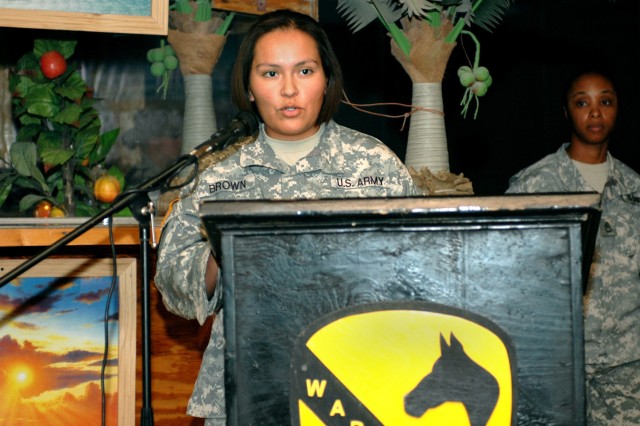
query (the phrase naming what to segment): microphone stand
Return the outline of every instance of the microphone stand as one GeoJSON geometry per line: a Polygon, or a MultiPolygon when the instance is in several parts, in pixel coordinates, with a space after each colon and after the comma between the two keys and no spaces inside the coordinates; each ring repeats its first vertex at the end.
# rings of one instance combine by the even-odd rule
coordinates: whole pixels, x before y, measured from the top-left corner
{"type": "MultiPolygon", "coordinates": [[[[35,256],[24,262],[0,278],[0,289],[14,279],[52,254],[56,251],[115,213],[129,207],[139,223],[141,248],[140,252],[142,265],[142,359],[143,367],[142,378],[143,382],[141,422],[141,426],[153,426],[153,410],[151,406],[150,357],[150,310],[149,289],[150,285],[149,268],[149,236],[153,221],[154,207],[147,193],[160,188],[168,188],[167,184],[181,171],[188,166],[197,163],[199,157],[191,154],[187,154],[180,157],[164,171],[134,189],[126,191],[118,196],[109,207],[88,220],[35,256]]],[[[201,153],[206,154],[209,150],[201,153]]]]}

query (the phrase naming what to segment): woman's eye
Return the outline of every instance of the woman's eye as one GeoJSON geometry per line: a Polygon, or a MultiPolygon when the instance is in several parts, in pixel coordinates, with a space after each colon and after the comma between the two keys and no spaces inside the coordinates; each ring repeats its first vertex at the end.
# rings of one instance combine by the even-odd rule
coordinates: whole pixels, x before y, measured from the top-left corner
{"type": "Polygon", "coordinates": [[[609,99],[603,99],[602,101],[602,105],[610,106],[613,105],[613,101],[609,99]]]}
{"type": "Polygon", "coordinates": [[[313,73],[314,72],[310,69],[303,69],[299,72],[304,75],[309,75],[313,73]]]}
{"type": "Polygon", "coordinates": [[[576,102],[576,105],[579,107],[583,107],[587,105],[587,102],[582,100],[580,100],[576,102]]]}
{"type": "Polygon", "coordinates": [[[266,77],[274,77],[278,74],[274,71],[268,71],[263,74],[266,77]]]}

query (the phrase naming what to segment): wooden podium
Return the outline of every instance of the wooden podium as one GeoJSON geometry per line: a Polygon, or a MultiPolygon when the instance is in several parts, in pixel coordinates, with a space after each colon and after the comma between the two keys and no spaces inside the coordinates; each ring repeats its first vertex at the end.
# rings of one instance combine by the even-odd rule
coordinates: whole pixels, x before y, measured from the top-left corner
{"type": "MultiPolygon", "coordinates": [[[[590,261],[600,215],[598,194],[566,194],[486,197],[446,197],[351,200],[204,202],[200,214],[223,271],[226,356],[227,413],[230,425],[291,425],[290,393],[291,357],[295,340],[318,319],[354,305],[404,301],[436,303],[482,317],[500,327],[514,341],[516,365],[513,424],[584,424],[584,368],[582,310],[584,279],[590,261]]],[[[380,384],[379,392],[389,392],[390,399],[384,405],[398,404],[390,389],[404,387],[400,379],[390,387],[380,384]]],[[[347,424],[345,413],[338,409],[331,424],[347,424]]],[[[405,364],[406,360],[390,358],[386,365],[405,364]]],[[[369,352],[382,353],[386,349],[372,345],[369,352]]],[[[390,424],[379,419],[361,424],[390,424]]],[[[375,415],[376,406],[367,409],[375,415]]]]}

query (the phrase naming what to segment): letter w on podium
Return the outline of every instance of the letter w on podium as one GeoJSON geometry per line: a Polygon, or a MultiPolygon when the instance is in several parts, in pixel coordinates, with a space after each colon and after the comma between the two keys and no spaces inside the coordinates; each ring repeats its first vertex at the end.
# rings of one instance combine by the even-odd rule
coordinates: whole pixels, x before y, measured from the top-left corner
{"type": "Polygon", "coordinates": [[[481,316],[456,308],[427,302],[403,301],[352,306],[334,312],[317,320],[301,333],[296,340],[292,355],[290,401],[292,426],[344,425],[349,426],[450,424],[478,426],[515,425],[517,380],[515,350],[511,338],[496,324],[481,316]]]}

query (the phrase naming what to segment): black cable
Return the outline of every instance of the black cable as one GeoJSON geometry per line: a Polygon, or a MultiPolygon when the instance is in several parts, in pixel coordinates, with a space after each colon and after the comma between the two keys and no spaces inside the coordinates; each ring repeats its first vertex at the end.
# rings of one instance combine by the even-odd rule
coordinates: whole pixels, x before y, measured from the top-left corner
{"type": "Polygon", "coordinates": [[[101,410],[102,416],[101,425],[106,426],[106,404],[105,381],[105,371],[108,360],[109,342],[109,310],[111,301],[117,281],[117,259],[113,231],[113,218],[108,216],[109,232],[109,236],[112,258],[112,277],[111,284],[106,303],[104,318],[104,329],[105,333],[104,338],[105,343],[100,377],[101,387],[101,397],[102,405],[101,410]]]}

